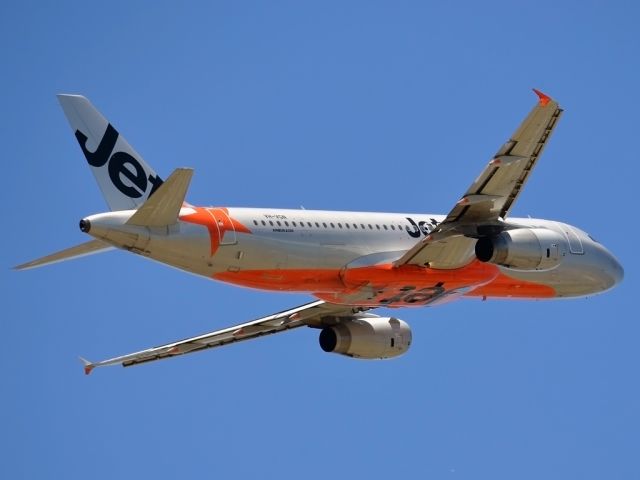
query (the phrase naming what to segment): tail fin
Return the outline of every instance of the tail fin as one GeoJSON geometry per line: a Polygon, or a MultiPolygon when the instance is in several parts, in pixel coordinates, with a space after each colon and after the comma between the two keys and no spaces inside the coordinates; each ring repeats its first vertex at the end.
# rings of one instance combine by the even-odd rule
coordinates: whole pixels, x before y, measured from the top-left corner
{"type": "Polygon", "coordinates": [[[137,209],[163,182],[153,170],[96,108],[84,96],[62,94],[57,97],[88,163],[111,210],[126,210],[137,209]]]}

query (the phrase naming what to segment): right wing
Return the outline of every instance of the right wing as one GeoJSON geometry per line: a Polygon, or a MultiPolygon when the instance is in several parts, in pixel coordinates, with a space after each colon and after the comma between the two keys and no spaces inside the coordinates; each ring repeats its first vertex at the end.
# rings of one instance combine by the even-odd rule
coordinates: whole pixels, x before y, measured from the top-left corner
{"type": "Polygon", "coordinates": [[[528,179],[562,113],[559,104],[546,95],[534,89],[539,101],[508,141],[500,148],[486,167],[435,230],[406,253],[395,265],[411,264],[448,269],[456,268],[466,265],[473,254],[476,238],[503,230],[503,222],[528,179]]]}
{"type": "Polygon", "coordinates": [[[87,376],[96,367],[120,364],[126,367],[217,347],[270,334],[276,333],[303,326],[310,326],[320,328],[325,325],[337,323],[339,318],[352,316],[367,309],[363,308],[332,304],[320,300],[248,322],[190,338],[98,362],[91,362],[81,358],[87,376]]]}
{"type": "Polygon", "coordinates": [[[563,111],[555,100],[534,89],[540,100],[511,137],[498,151],[480,175],[472,184],[441,225],[443,227],[455,222],[484,224],[506,218],[514,202],[522,190],[541,154],[563,111]]]}

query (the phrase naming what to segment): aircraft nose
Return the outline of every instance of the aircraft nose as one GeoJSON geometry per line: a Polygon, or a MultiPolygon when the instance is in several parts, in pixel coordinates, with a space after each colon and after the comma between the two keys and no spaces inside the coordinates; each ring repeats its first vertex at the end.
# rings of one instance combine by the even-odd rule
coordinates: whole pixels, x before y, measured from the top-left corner
{"type": "Polygon", "coordinates": [[[604,291],[614,287],[622,281],[624,277],[624,270],[622,266],[612,253],[602,246],[601,245],[597,256],[598,264],[598,269],[600,270],[604,288],[604,291]]]}
{"type": "Polygon", "coordinates": [[[611,252],[607,252],[609,256],[610,267],[609,272],[614,282],[613,285],[617,285],[623,280],[624,276],[624,270],[622,266],[619,262],[611,252]]]}

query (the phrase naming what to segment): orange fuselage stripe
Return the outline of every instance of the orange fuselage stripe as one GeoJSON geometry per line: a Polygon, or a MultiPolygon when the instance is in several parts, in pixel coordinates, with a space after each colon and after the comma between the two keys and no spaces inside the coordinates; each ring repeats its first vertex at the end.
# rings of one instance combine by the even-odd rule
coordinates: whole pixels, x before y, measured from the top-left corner
{"type": "Polygon", "coordinates": [[[466,267],[450,270],[425,269],[420,267],[408,265],[398,268],[387,265],[355,268],[343,271],[335,269],[282,269],[226,271],[215,274],[214,279],[242,286],[264,290],[314,293],[315,295],[330,294],[339,294],[350,295],[365,287],[383,290],[387,293],[392,293],[409,286],[417,290],[442,283],[448,291],[466,287],[473,287],[464,296],[496,297],[505,298],[548,298],[556,296],[553,287],[545,285],[512,278],[502,273],[496,266],[479,262],[473,262],[466,267]]]}

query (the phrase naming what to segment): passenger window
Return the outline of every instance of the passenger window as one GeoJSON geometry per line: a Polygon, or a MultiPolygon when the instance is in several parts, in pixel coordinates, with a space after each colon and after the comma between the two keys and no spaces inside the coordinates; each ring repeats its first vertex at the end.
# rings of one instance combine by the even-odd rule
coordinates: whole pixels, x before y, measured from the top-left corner
{"type": "Polygon", "coordinates": [[[383,226],[384,230],[388,230],[388,228],[386,224],[384,225],[383,226]]]}
{"type": "Polygon", "coordinates": [[[323,222],[324,229],[325,228],[327,228],[327,223],[323,222]]]}
{"type": "Polygon", "coordinates": [[[269,221],[269,223],[271,226],[275,226],[274,225],[273,221],[269,221]]]}
{"type": "Polygon", "coordinates": [[[339,228],[342,229],[342,224],[340,223],[338,223],[339,228]]]}
{"type": "Polygon", "coordinates": [[[347,229],[350,229],[350,226],[347,222],[345,225],[347,229]]]}
{"type": "Polygon", "coordinates": [[[335,227],[334,223],[331,223],[330,221],[331,228],[335,228],[335,227]]]}
{"type": "Polygon", "coordinates": [[[256,225],[257,227],[258,223],[256,220],[255,220],[253,220],[254,225],[256,225]]]}
{"type": "Polygon", "coordinates": [[[263,219],[261,222],[263,226],[266,226],[266,223],[263,219]]]}
{"type": "Polygon", "coordinates": [[[280,226],[282,225],[280,221],[276,221],[277,225],[280,226]]]}

